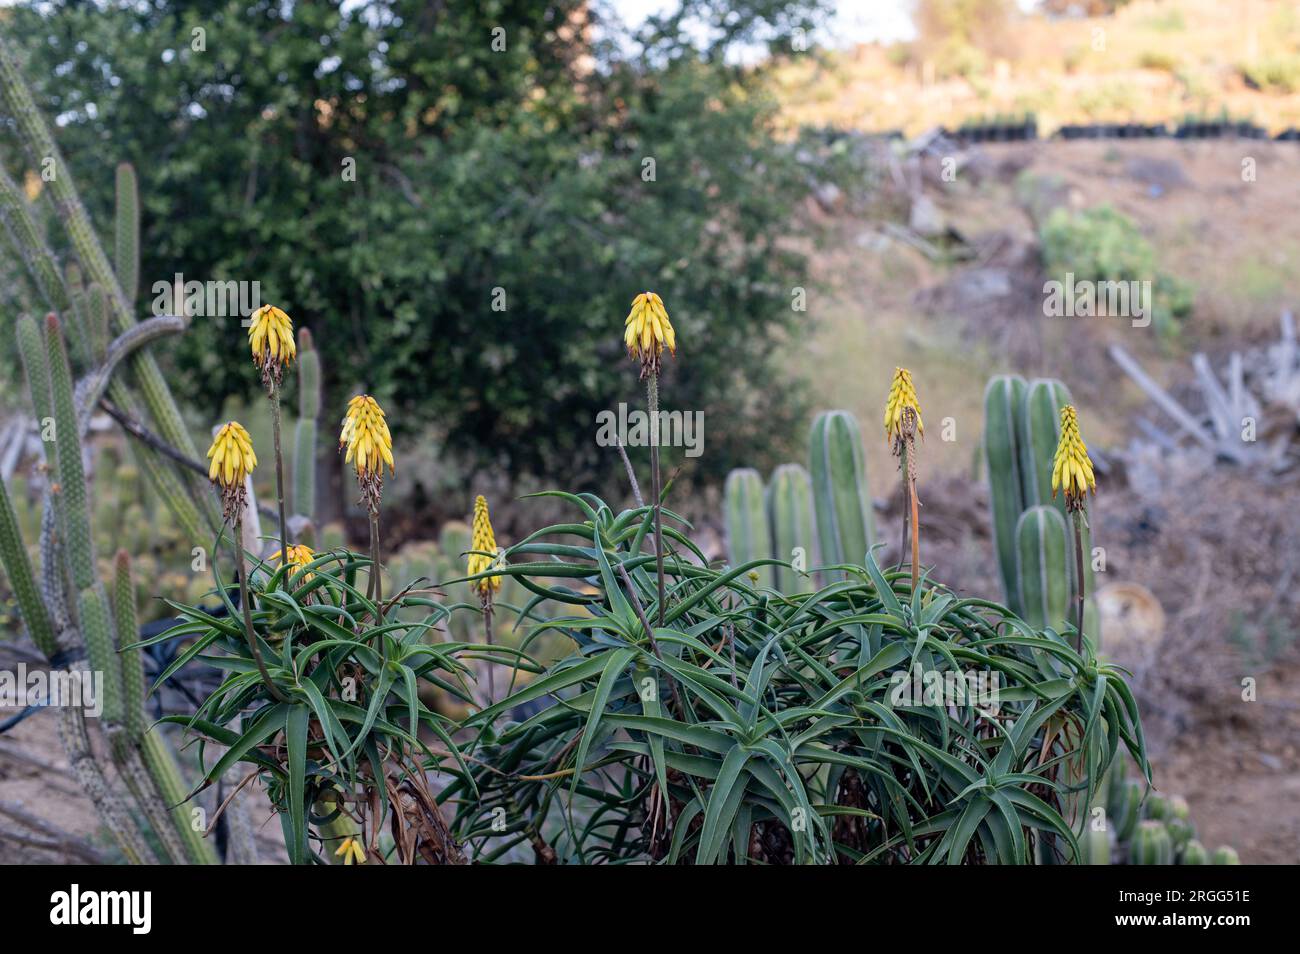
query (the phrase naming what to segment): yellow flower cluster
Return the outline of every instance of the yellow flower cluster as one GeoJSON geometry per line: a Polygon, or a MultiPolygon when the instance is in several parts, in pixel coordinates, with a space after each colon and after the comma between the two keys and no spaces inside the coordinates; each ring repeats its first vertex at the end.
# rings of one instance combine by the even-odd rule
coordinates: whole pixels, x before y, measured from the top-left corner
{"type": "MultiPolygon", "coordinates": [[[[316,558],[316,554],[306,545],[299,544],[287,546],[288,558],[281,562],[293,567],[294,573],[311,564],[316,558]]],[[[314,573],[306,573],[300,582],[304,583],[309,582],[314,577],[314,573]]],[[[281,551],[278,550],[269,557],[273,561],[281,558],[281,551]]]]}
{"type": "Polygon", "coordinates": [[[1066,404],[1060,411],[1061,430],[1058,446],[1054,456],[1051,486],[1054,499],[1058,490],[1063,490],[1068,509],[1076,510],[1081,508],[1088,491],[1095,493],[1096,487],[1093,466],[1089,457],[1086,444],[1082,440],[1075,407],[1066,404]]]}
{"type": "Polygon", "coordinates": [[[366,863],[366,855],[358,837],[347,837],[342,840],[334,853],[336,857],[343,857],[343,865],[362,864],[366,863]]]}
{"type": "Polygon", "coordinates": [[[242,487],[245,479],[256,467],[257,461],[247,430],[238,422],[232,421],[222,426],[217,432],[206,456],[210,460],[209,479],[227,489],[242,487]]]}
{"type": "Polygon", "coordinates": [[[283,310],[271,305],[263,305],[252,314],[248,330],[248,339],[255,364],[260,368],[265,368],[270,364],[287,367],[296,355],[296,349],[292,320],[283,310]]]}
{"type": "Polygon", "coordinates": [[[388,465],[390,473],[395,472],[391,435],[382,409],[372,396],[360,395],[351,399],[342,426],[340,437],[340,448],[346,446],[345,463],[353,463],[359,477],[382,474],[384,464],[388,465]]]}
{"type": "MultiPolygon", "coordinates": [[[[480,495],[476,496],[472,525],[471,550],[483,552],[468,554],[468,575],[472,576],[486,572],[494,567],[497,561],[498,550],[485,497],[480,495]]],[[[489,576],[472,582],[471,586],[483,598],[499,590],[502,584],[501,576],[489,576]]]]}
{"type": "Polygon", "coordinates": [[[624,340],[630,357],[641,360],[643,368],[657,374],[660,357],[665,346],[674,356],[676,351],[675,333],[661,298],[653,292],[644,292],[635,298],[625,322],[624,340]]]}
{"type": "Polygon", "coordinates": [[[884,419],[887,439],[901,437],[904,411],[909,408],[915,413],[917,433],[923,436],[924,431],[918,399],[909,370],[896,367],[889,394],[884,419]]]}

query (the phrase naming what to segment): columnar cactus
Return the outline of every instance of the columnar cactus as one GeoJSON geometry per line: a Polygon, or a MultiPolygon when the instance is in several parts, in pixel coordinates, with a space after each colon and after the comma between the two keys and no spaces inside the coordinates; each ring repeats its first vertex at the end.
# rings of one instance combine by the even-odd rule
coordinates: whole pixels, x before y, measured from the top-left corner
{"type": "Polygon", "coordinates": [[[1040,505],[1028,509],[1020,516],[1016,528],[1016,582],[1021,614],[1026,621],[1037,628],[1050,627],[1060,632],[1066,624],[1070,607],[1069,564],[1069,536],[1065,520],[1055,508],[1040,505]]]}
{"type": "Polygon", "coordinates": [[[1166,828],[1161,822],[1149,819],[1141,822],[1134,833],[1130,844],[1129,863],[1135,865],[1172,865],[1174,860],[1172,843],[1166,828]]]}
{"type": "MultiPolygon", "coordinates": [[[[764,500],[763,482],[758,472],[750,468],[735,469],[728,475],[725,485],[725,512],[729,559],[734,567],[756,560],[767,559],[772,552],[772,542],[764,500]]],[[[757,568],[760,586],[772,586],[771,566],[757,568]]]]}
{"type": "Polygon", "coordinates": [[[1022,612],[1016,569],[1016,529],[1020,516],[1025,509],[1020,455],[1018,446],[1020,413],[1025,391],[1025,382],[1017,376],[999,376],[990,380],[984,395],[984,429],[983,446],[989,487],[994,545],[1001,579],[1008,606],[1018,613],[1022,612]]]}
{"type": "Polygon", "coordinates": [[[822,412],[811,427],[809,457],[820,558],[821,564],[863,563],[874,540],[874,521],[865,468],[861,433],[856,418],[846,410],[822,412]]]}
{"type": "Polygon", "coordinates": [[[1240,865],[1240,860],[1236,850],[1228,846],[1221,846],[1212,853],[1210,860],[1210,864],[1215,865],[1240,865]]]}
{"type": "MultiPolygon", "coordinates": [[[[807,471],[800,465],[791,463],[778,466],[773,472],[767,492],[767,501],[773,558],[794,564],[801,560],[805,567],[811,566],[816,559],[815,535],[816,529],[810,478],[807,471]]],[[[792,568],[776,567],[776,587],[787,596],[808,588],[808,576],[792,568]]]]}
{"type": "Polygon", "coordinates": [[[1184,846],[1181,858],[1181,864],[1190,866],[1205,865],[1209,863],[1209,858],[1205,848],[1199,840],[1192,839],[1184,846]]]}
{"type": "Polygon", "coordinates": [[[299,407],[295,433],[293,473],[294,477],[293,511],[314,520],[316,499],[315,477],[317,426],[321,401],[321,372],[319,355],[313,348],[310,332],[305,327],[298,332],[299,407]]]}
{"type": "MultiPolygon", "coordinates": [[[[183,319],[162,316],[138,323],[131,307],[138,290],[139,213],[133,172],[119,168],[115,267],[111,265],[77,193],[71,176],[20,75],[8,42],[0,36],[0,102],[34,164],[52,162],[56,172],[46,187],[77,260],[66,269],[59,266],[19,187],[0,171],[0,218],[43,303],[52,309],[43,329],[30,318],[20,318],[15,327],[34,412],[41,427],[49,477],[44,489],[39,529],[40,573],[34,573],[8,493],[0,491],[0,556],[28,632],[53,667],[97,676],[107,746],[93,746],[84,708],[60,706],[60,734],[72,770],[92,802],[100,820],[128,861],[214,861],[215,853],[174,809],[188,794],[159,730],[145,732],[139,654],[118,656],[118,645],[134,641],[134,607],[119,599],[116,617],[98,573],[91,526],[92,504],[81,449],[90,418],[106,393],[127,416],[146,422],[180,454],[197,457],[192,440],[157,365],[145,347],[155,338],[182,330],[183,319]],[[65,346],[65,331],[74,344],[76,377],[65,346]],[[132,379],[114,373],[122,361],[131,363],[132,379]],[[117,773],[107,772],[100,753],[107,749],[117,773]],[[119,785],[127,786],[138,810],[129,809],[119,785]]],[[[211,496],[170,458],[141,444],[139,465],[192,540],[206,544],[216,523],[211,496]]]]}
{"type": "MultiPolygon", "coordinates": [[[[1057,628],[1065,624],[1068,615],[1055,616],[1056,622],[1043,623],[1042,606],[1027,607],[1022,600],[1020,566],[1044,565],[1050,558],[1045,554],[1036,559],[1022,551],[1018,533],[1021,517],[1034,507],[1056,509],[1064,519],[1064,499],[1059,494],[1054,500],[1051,493],[1051,470],[1054,451],[1059,440],[1059,410],[1072,399],[1062,382],[1041,378],[1028,383],[1014,374],[992,378],[984,394],[985,427],[983,442],[990,497],[995,552],[1008,606],[1023,616],[1057,628]]],[[[1085,633],[1097,644],[1099,633],[1091,559],[1091,538],[1086,526],[1082,539],[1085,556],[1085,633]]],[[[1072,548],[1068,546],[1061,578],[1066,582],[1066,608],[1072,605],[1077,588],[1072,548]]],[[[1054,534],[1046,539],[1055,545],[1054,534]]]]}

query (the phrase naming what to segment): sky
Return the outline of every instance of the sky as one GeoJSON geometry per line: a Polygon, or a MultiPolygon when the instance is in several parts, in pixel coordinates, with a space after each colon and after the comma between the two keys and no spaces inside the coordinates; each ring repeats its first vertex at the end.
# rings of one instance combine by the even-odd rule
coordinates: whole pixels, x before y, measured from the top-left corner
{"type": "MultiPolygon", "coordinates": [[[[911,17],[912,0],[836,0],[834,18],[825,35],[814,38],[821,46],[848,46],[858,43],[877,41],[886,42],[912,38],[914,34],[911,17]]],[[[628,25],[636,25],[643,21],[647,15],[676,7],[676,0],[607,0],[628,25]]]]}

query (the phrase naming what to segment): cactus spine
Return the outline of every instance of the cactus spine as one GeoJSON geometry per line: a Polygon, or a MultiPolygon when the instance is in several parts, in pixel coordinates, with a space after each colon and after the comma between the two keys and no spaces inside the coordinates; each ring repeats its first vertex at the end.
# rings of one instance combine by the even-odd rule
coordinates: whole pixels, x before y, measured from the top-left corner
{"type": "Polygon", "coordinates": [[[1135,865],[1169,865],[1173,863],[1173,848],[1168,832],[1161,822],[1153,820],[1145,820],[1139,824],[1130,844],[1129,863],[1135,865]]]}
{"type": "MultiPolygon", "coordinates": [[[[814,558],[816,526],[812,499],[811,480],[807,471],[800,465],[791,463],[778,466],[773,472],[767,494],[773,558],[789,562],[800,562],[806,568],[814,558]]],[[[809,582],[807,575],[791,568],[776,567],[776,585],[781,592],[788,595],[807,589],[809,582]]]]}
{"type": "Polygon", "coordinates": [[[298,332],[299,409],[295,432],[293,475],[294,479],[293,512],[314,519],[316,494],[315,477],[317,422],[320,412],[320,357],[313,347],[310,332],[305,327],[298,332]]]}
{"type": "Polygon", "coordinates": [[[860,430],[855,417],[846,410],[822,412],[814,421],[810,435],[810,472],[821,563],[828,565],[864,562],[874,539],[872,500],[868,490],[860,430]]]}
{"type": "MultiPolygon", "coordinates": [[[[768,558],[772,551],[772,543],[764,501],[764,492],[762,480],[758,472],[750,468],[732,470],[726,479],[724,495],[729,558],[733,566],[739,566],[755,560],[768,558]]],[[[773,581],[771,567],[757,567],[760,585],[771,586],[773,581]]]]}

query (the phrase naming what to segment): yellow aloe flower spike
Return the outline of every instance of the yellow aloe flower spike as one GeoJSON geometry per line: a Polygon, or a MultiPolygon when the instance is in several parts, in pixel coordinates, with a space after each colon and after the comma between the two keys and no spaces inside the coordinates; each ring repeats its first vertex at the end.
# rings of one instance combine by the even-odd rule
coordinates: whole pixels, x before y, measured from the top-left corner
{"type": "Polygon", "coordinates": [[[296,346],[292,320],[284,311],[272,305],[263,305],[251,315],[248,330],[248,339],[254,363],[263,373],[264,379],[273,379],[278,384],[282,372],[296,356],[296,346]]]}
{"type": "Polygon", "coordinates": [[[915,413],[917,433],[923,437],[924,431],[918,399],[909,370],[896,367],[887,402],[884,419],[887,440],[896,439],[902,434],[904,410],[909,408],[915,413]]]}
{"type": "Polygon", "coordinates": [[[340,437],[340,448],[346,447],[345,463],[353,463],[359,476],[381,474],[386,463],[391,474],[395,472],[391,435],[386,420],[384,412],[374,398],[367,395],[360,395],[351,399],[342,426],[340,437]]]}
{"type": "Polygon", "coordinates": [[[209,479],[223,487],[242,486],[245,478],[256,468],[257,459],[252,447],[250,435],[239,422],[230,421],[219,429],[206,455],[210,461],[209,479]]]}
{"type": "Polygon", "coordinates": [[[648,373],[658,374],[661,353],[665,347],[675,356],[676,350],[675,333],[661,298],[656,293],[646,291],[636,296],[625,322],[624,340],[630,357],[641,360],[643,377],[648,373]]]}
{"type": "Polygon", "coordinates": [[[1076,409],[1070,405],[1064,405],[1060,412],[1061,431],[1058,446],[1054,456],[1051,485],[1054,499],[1059,489],[1064,492],[1067,510],[1074,511],[1082,509],[1089,490],[1095,495],[1096,487],[1094,471],[1086,446],[1081,436],[1076,409]]]}
{"type": "MultiPolygon", "coordinates": [[[[471,549],[475,551],[484,551],[484,553],[469,553],[467,574],[472,576],[489,571],[498,563],[500,552],[497,546],[490,518],[487,502],[484,496],[478,495],[475,501],[472,529],[471,549]],[[483,554],[490,553],[496,555],[491,557],[483,554]]],[[[502,583],[501,576],[491,576],[472,581],[471,586],[483,599],[500,590],[502,583]]]]}
{"type": "Polygon", "coordinates": [[[343,839],[334,853],[336,857],[343,857],[345,866],[354,864],[365,864],[366,856],[358,838],[354,837],[348,837],[343,839]]]}
{"type": "Polygon", "coordinates": [[[241,424],[232,420],[219,428],[207,453],[210,480],[220,488],[223,506],[223,516],[228,520],[239,519],[246,497],[245,480],[258,464],[248,432],[241,424]]]}
{"type": "MultiPolygon", "coordinates": [[[[315,560],[316,555],[308,546],[300,544],[287,546],[288,558],[282,562],[294,568],[294,573],[309,565],[315,560]]],[[[313,579],[316,574],[308,572],[304,575],[299,583],[306,583],[313,579]]],[[[269,559],[273,561],[281,559],[281,551],[277,550],[269,559]]]]}

